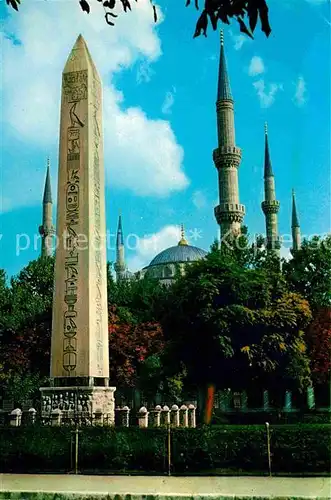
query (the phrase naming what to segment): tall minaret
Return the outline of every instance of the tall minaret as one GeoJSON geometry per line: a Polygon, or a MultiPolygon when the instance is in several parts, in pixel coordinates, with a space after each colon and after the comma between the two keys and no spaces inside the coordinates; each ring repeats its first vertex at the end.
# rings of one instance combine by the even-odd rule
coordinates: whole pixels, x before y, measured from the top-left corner
{"type": "Polygon", "coordinates": [[[241,231],[241,226],[245,213],[245,207],[239,201],[238,170],[241,159],[241,149],[235,145],[234,104],[228,75],[224,50],[223,33],[221,30],[221,43],[218,84],[216,107],[217,112],[218,146],[213,152],[213,160],[218,171],[219,183],[219,205],[215,207],[214,212],[221,231],[221,239],[228,235],[238,235],[241,231]]]}
{"type": "Polygon", "coordinates": [[[118,224],[116,244],[116,261],[114,267],[116,274],[116,281],[119,282],[125,277],[126,266],[125,265],[125,257],[124,253],[125,251],[123,234],[122,223],[122,218],[119,214],[118,224]]]}
{"type": "Polygon", "coordinates": [[[292,247],[293,251],[296,251],[300,249],[301,245],[301,238],[300,227],[297,212],[295,194],[294,190],[292,190],[292,222],[291,226],[292,232],[292,241],[293,239],[292,247]]]}
{"type": "Polygon", "coordinates": [[[275,186],[275,182],[270,156],[268,138],[267,124],[265,124],[265,149],[264,172],[264,183],[265,201],[263,201],[261,205],[266,218],[266,246],[268,252],[272,252],[279,256],[280,244],[278,233],[278,219],[277,215],[279,210],[280,204],[276,199],[275,186]]]}
{"type": "Polygon", "coordinates": [[[41,257],[47,257],[52,255],[53,247],[52,243],[53,241],[53,236],[55,232],[52,220],[52,197],[51,193],[50,170],[50,162],[48,157],[47,162],[47,170],[46,177],[43,200],[42,220],[42,224],[39,228],[39,232],[42,238],[41,253],[41,257]]]}

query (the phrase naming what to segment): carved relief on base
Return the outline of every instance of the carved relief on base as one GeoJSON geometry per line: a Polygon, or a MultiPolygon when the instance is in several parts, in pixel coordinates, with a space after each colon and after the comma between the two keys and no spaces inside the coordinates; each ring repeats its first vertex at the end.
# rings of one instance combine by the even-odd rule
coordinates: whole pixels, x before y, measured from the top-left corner
{"type": "Polygon", "coordinates": [[[73,417],[74,415],[83,418],[88,418],[89,416],[93,419],[96,414],[102,414],[105,419],[106,417],[109,425],[113,425],[115,420],[115,402],[114,395],[116,387],[45,387],[40,389],[42,396],[42,418],[46,419],[51,416],[53,410],[61,410],[64,419],[73,417]]]}

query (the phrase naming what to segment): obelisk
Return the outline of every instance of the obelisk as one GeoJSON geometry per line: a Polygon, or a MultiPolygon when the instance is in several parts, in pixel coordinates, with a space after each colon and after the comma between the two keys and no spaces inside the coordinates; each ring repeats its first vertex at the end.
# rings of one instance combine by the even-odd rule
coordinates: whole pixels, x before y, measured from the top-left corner
{"type": "Polygon", "coordinates": [[[57,215],[57,242],[55,266],[51,349],[50,388],[42,388],[43,412],[58,409],[107,416],[108,423],[114,423],[114,387],[109,387],[108,322],[107,300],[106,239],[103,149],[102,106],[102,92],[101,81],[84,39],[80,34],[63,69],[60,128],[57,215]]]}

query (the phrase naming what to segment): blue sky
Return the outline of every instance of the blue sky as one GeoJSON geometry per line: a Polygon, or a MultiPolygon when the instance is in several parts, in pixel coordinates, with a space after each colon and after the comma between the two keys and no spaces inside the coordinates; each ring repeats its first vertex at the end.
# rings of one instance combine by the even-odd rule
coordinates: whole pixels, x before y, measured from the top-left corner
{"type": "MultiPolygon", "coordinates": [[[[45,176],[46,157],[50,154],[53,196],[56,203],[60,86],[62,69],[78,34],[82,33],[102,77],[104,89],[104,115],[107,227],[111,235],[116,231],[118,212],[122,211],[124,231],[128,238],[126,255],[129,269],[136,270],[147,264],[158,251],[177,243],[180,223],[184,223],[191,244],[207,249],[219,232],[213,213],[217,198],[217,173],[212,161],[212,151],[216,146],[216,121],[215,106],[219,45],[219,34],[209,30],[208,38],[192,39],[198,11],[174,0],[159,1],[160,22],[155,26],[148,0],[133,1],[133,12],[120,16],[113,29],[104,23],[102,10],[96,5],[90,17],[81,12],[77,2],[56,0],[45,2],[23,0],[20,12],[8,11],[2,1],[0,7],[5,29],[1,42],[3,60],[1,134],[1,217],[0,266],[11,276],[39,254],[40,242],[33,244],[41,219],[41,205],[45,176]],[[17,243],[27,247],[17,252],[17,243]]],[[[224,27],[226,55],[235,103],[236,141],[243,151],[243,158],[239,173],[240,199],[246,206],[245,222],[251,234],[264,233],[265,223],[260,206],[263,196],[264,122],[268,121],[269,137],[277,197],[280,201],[279,226],[281,236],[290,234],[291,188],[295,188],[302,231],[303,235],[324,234],[330,230],[330,0],[270,0],[270,18],[273,31],[269,39],[257,30],[254,42],[240,34],[236,24],[224,27]]],[[[110,236],[109,261],[114,259],[114,238],[110,236]]]]}

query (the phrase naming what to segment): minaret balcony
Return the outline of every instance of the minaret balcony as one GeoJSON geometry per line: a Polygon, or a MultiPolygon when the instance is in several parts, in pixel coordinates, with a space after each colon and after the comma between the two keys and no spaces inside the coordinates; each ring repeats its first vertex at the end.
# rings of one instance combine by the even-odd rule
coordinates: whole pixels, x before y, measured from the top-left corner
{"type": "Polygon", "coordinates": [[[235,146],[222,146],[217,148],[213,152],[213,158],[216,168],[229,168],[233,167],[236,168],[239,166],[241,158],[241,149],[235,146]]]}
{"type": "Polygon", "coordinates": [[[216,220],[220,223],[226,221],[236,222],[240,222],[243,220],[245,213],[245,206],[241,204],[229,203],[222,203],[217,206],[214,209],[216,220]]]}
{"type": "Polygon", "coordinates": [[[264,214],[268,215],[269,214],[277,214],[279,210],[280,206],[280,202],[276,200],[272,200],[270,201],[263,201],[261,204],[262,209],[264,213],[264,214]]]}

